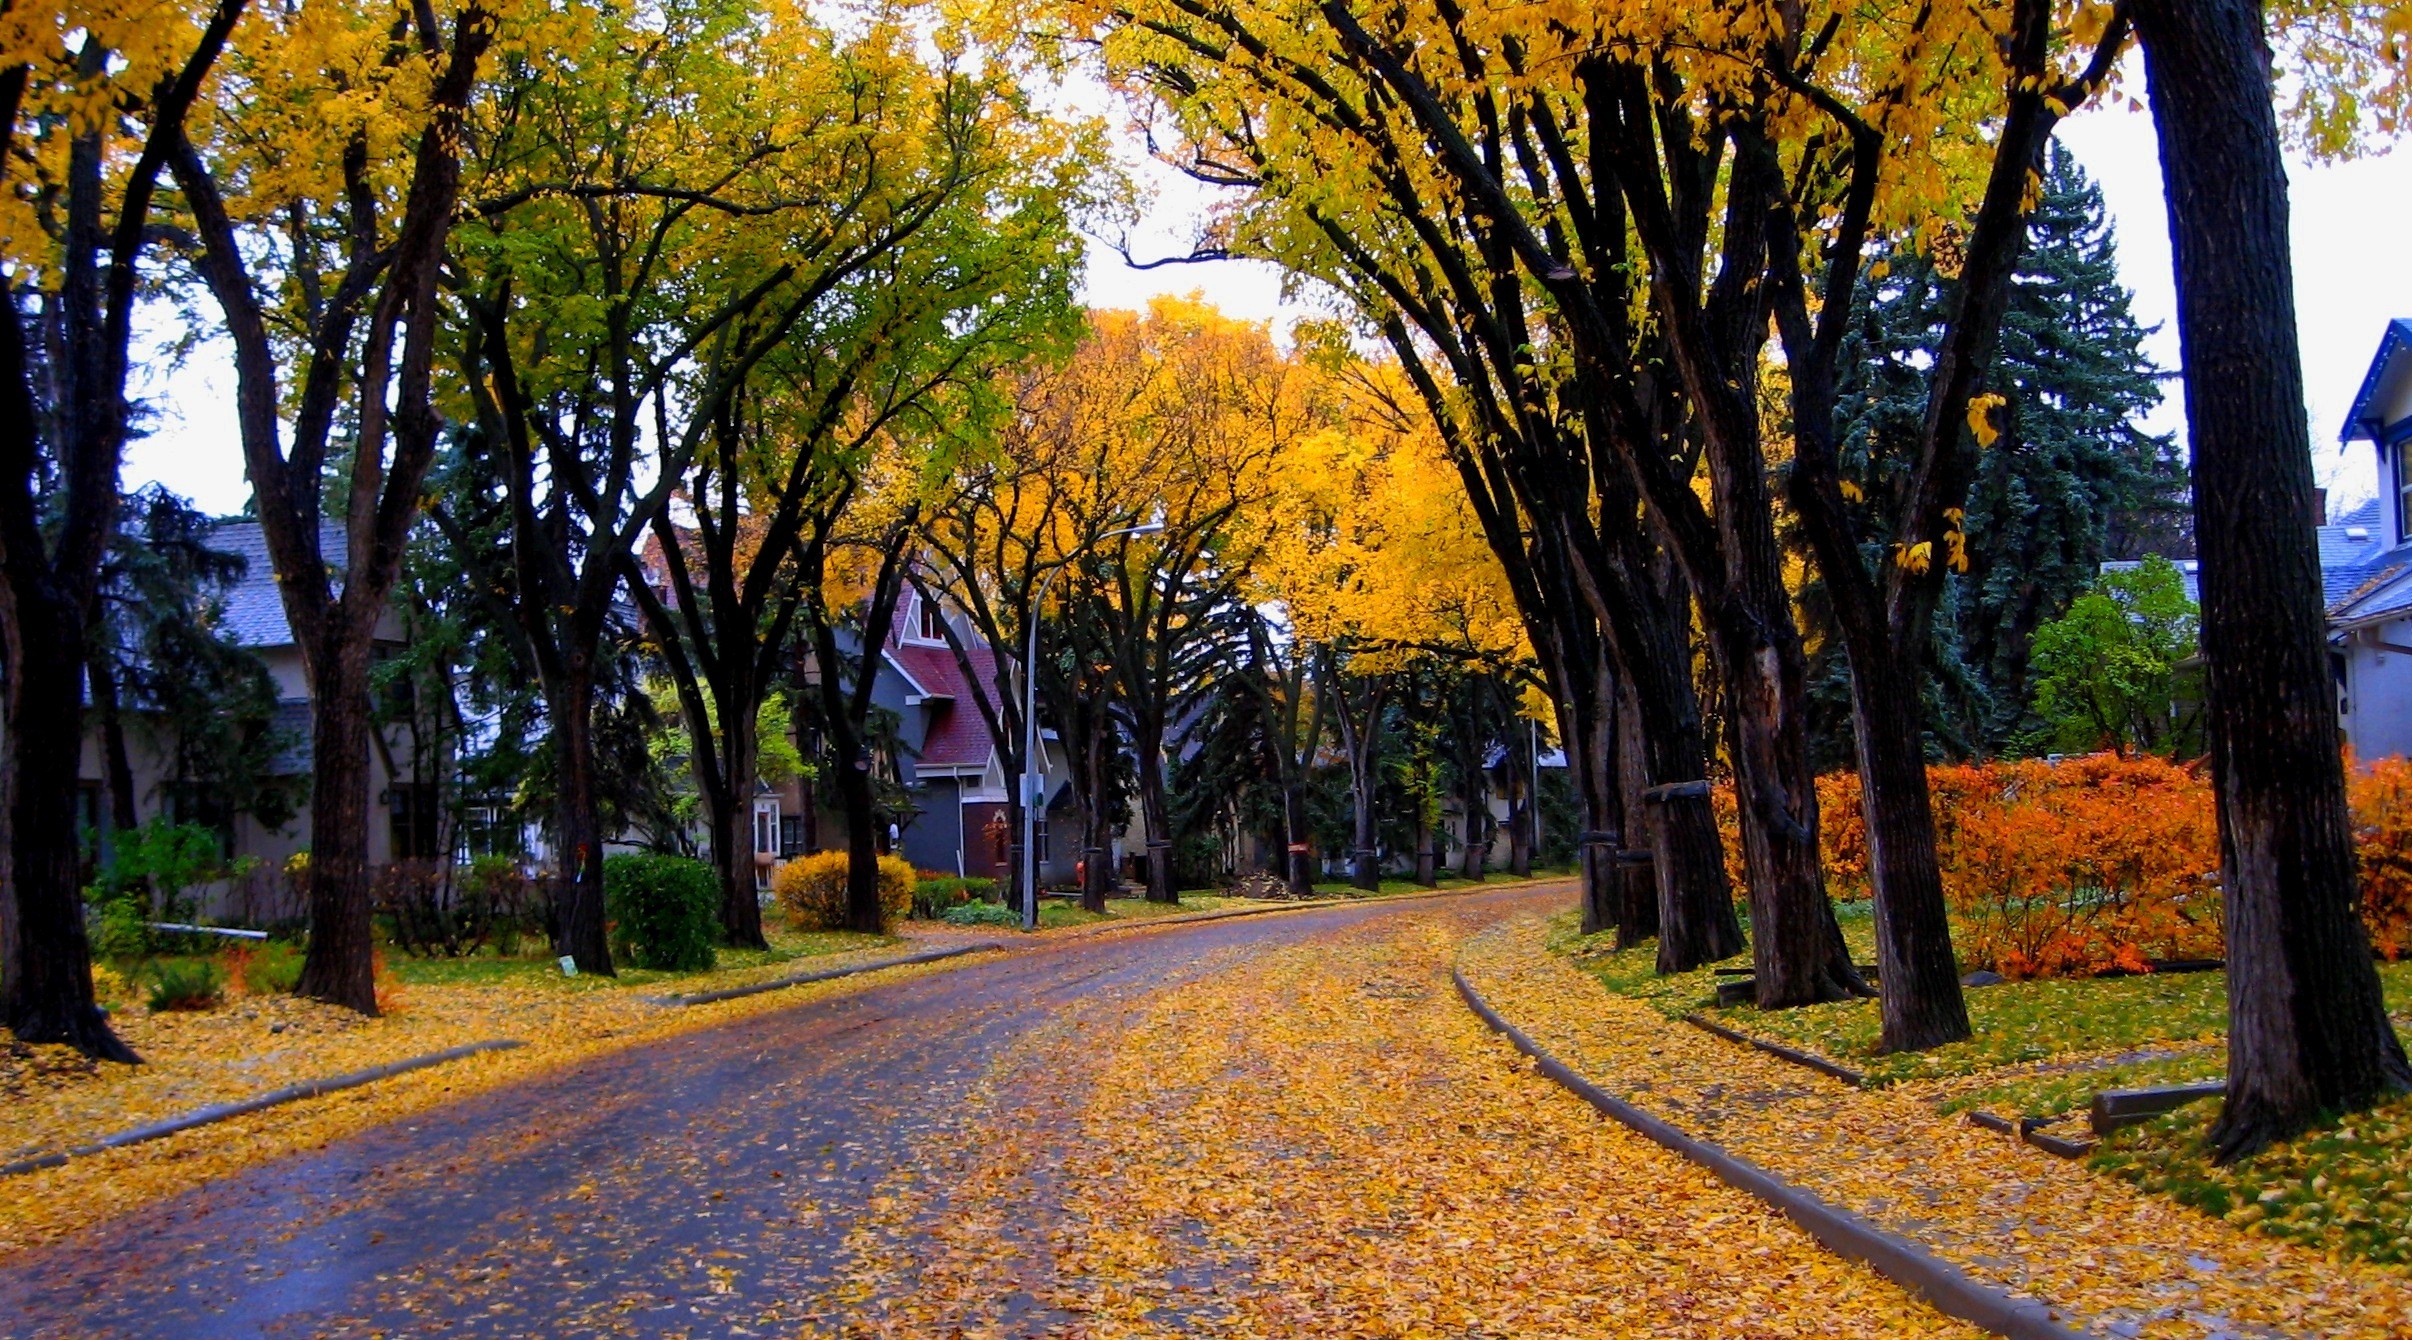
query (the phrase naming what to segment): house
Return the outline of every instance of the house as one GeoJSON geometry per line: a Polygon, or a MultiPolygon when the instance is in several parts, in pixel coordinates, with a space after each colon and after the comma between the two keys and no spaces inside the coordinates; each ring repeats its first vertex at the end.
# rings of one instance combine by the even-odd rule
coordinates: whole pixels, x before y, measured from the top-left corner
{"type": "MultiPolygon", "coordinates": [[[[991,694],[996,691],[997,655],[967,627],[967,621],[907,589],[877,661],[873,692],[875,768],[902,788],[908,811],[883,838],[883,846],[922,870],[1001,879],[1008,875],[1011,840],[997,841],[1007,822],[1010,781],[962,661],[991,694]],[[959,661],[944,625],[950,619],[965,656],[959,661]]],[[[756,867],[765,888],[778,861],[844,844],[845,817],[804,780],[758,789],[753,820],[756,867]]],[[[1041,748],[1048,803],[1037,828],[1041,884],[1068,882],[1074,877],[1078,844],[1056,841],[1054,835],[1078,827],[1065,761],[1052,731],[1042,731],[1041,748]]],[[[796,651],[794,693],[799,701],[818,672],[809,646],[796,651]]],[[[794,718],[798,749],[809,760],[820,752],[801,702],[794,718]]],[[[853,629],[839,631],[841,654],[852,657],[860,644],[853,629]]]]}
{"type": "MultiPolygon", "coordinates": [[[[286,859],[309,846],[310,816],[307,777],[311,769],[311,693],[301,653],[289,626],[261,526],[256,521],[228,520],[215,526],[208,547],[244,559],[244,574],[220,594],[224,632],[260,659],[274,684],[278,700],[270,727],[282,745],[275,756],[275,775],[294,779],[298,807],[289,822],[273,829],[248,814],[218,821],[228,859],[253,869],[251,877],[201,891],[202,913],[258,920],[301,914],[280,874],[286,859]]],[[[415,761],[400,731],[388,730],[386,739],[371,741],[369,861],[372,865],[437,856],[439,807],[434,782],[417,780],[422,771],[432,778],[436,766],[415,761]]],[[[181,820],[192,817],[174,812],[169,762],[140,729],[125,733],[138,823],[165,813],[181,820]]],[[[99,833],[106,761],[98,722],[89,718],[78,787],[88,827],[99,833]]],[[[348,553],[346,531],[332,523],[322,529],[321,544],[330,566],[341,569],[348,553]]],[[[378,627],[375,643],[382,648],[400,646],[404,636],[399,616],[389,610],[378,627]]],[[[140,704],[127,704],[129,714],[140,714],[140,704]]]]}
{"type": "Polygon", "coordinates": [[[2319,545],[2331,655],[2337,683],[2339,724],[2347,741],[2361,758],[2412,754],[2412,318],[2391,321],[2340,432],[2344,444],[2370,443],[2377,456],[2378,497],[2320,527],[2319,545]]]}

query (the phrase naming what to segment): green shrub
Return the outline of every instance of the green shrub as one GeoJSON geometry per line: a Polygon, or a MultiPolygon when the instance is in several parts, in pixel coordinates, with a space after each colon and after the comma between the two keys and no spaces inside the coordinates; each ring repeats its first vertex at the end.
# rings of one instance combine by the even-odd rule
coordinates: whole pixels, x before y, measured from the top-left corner
{"type": "Polygon", "coordinates": [[[140,959],[152,953],[156,947],[156,935],[148,927],[145,912],[138,892],[102,893],[98,923],[93,932],[94,948],[101,957],[122,960],[140,959]]]}
{"type": "Polygon", "coordinates": [[[710,865],[690,859],[648,854],[610,856],[603,865],[607,912],[612,919],[612,951],[641,968],[669,971],[697,971],[715,965],[713,942],[719,900],[718,879],[710,865]]]}
{"type": "Polygon", "coordinates": [[[918,919],[937,920],[949,909],[970,902],[985,902],[993,899],[996,881],[991,878],[943,876],[924,876],[919,878],[912,897],[912,916],[918,919]]]}
{"type": "Polygon", "coordinates": [[[271,941],[257,946],[237,945],[225,953],[228,977],[240,986],[244,994],[254,996],[285,994],[292,992],[299,980],[303,964],[303,951],[296,945],[271,941]]]}
{"type": "MultiPolygon", "coordinates": [[[[773,877],[773,891],[799,930],[834,930],[846,928],[846,887],[849,859],[845,851],[828,851],[796,858],[779,867],[773,877]]],[[[878,859],[878,880],[883,928],[912,912],[917,876],[910,864],[892,855],[878,859]]]]}
{"type": "Polygon", "coordinates": [[[223,972],[214,960],[206,958],[160,960],[154,964],[147,1002],[152,1011],[211,1009],[220,1002],[224,980],[223,972]]]}
{"type": "Polygon", "coordinates": [[[942,918],[947,924],[963,926],[987,926],[1019,928],[1021,924],[1020,914],[1013,909],[997,903],[974,902],[947,909],[942,918]]]}

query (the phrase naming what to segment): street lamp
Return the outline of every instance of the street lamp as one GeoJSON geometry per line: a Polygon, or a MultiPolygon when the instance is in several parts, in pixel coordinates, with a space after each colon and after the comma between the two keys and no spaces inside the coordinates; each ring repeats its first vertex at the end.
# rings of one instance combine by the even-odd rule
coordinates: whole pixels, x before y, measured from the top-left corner
{"type": "MultiPolygon", "coordinates": [[[[1021,780],[1021,802],[1023,810],[1022,924],[1025,931],[1037,929],[1038,907],[1036,835],[1037,817],[1045,798],[1037,714],[1036,669],[1039,617],[1045,594],[1055,576],[1077,556],[1077,550],[1049,568],[1040,581],[1028,610],[1027,652],[1023,665],[1025,684],[1025,767],[1021,780]]],[[[1098,534],[1090,543],[1114,538],[1158,533],[1166,527],[1159,520],[1098,534]]]]}

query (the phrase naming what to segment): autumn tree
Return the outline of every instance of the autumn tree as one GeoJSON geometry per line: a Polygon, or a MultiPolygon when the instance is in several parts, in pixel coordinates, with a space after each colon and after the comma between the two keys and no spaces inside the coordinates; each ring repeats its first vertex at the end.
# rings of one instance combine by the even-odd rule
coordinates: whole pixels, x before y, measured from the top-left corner
{"type": "MultiPolygon", "coordinates": [[[[949,288],[975,326],[997,290],[996,262],[960,248],[1023,202],[1001,188],[998,128],[1017,103],[996,80],[924,63],[901,19],[841,37],[796,12],[706,0],[666,10],[602,9],[578,40],[559,43],[521,73],[481,127],[474,224],[459,241],[467,329],[459,347],[464,414],[497,461],[494,481],[464,506],[501,514],[508,526],[507,572],[488,585],[507,592],[528,668],[545,690],[558,791],[554,834],[564,872],[560,947],[588,971],[610,971],[602,921],[601,854],[592,735],[598,653],[633,553],[773,355],[823,339],[831,387],[846,384],[891,339],[910,352],[946,317],[949,288]],[[921,285],[886,312],[862,310],[884,285],[921,285]],[[983,221],[970,203],[994,191],[999,215],[983,221]]],[[[861,409],[842,391],[828,406],[840,416],[861,409]]]]}
{"type": "Polygon", "coordinates": [[[443,322],[439,280],[460,193],[460,156],[468,107],[499,26],[497,10],[475,0],[445,14],[429,6],[322,6],[257,15],[216,90],[217,139],[176,143],[172,166],[194,229],[192,267],[218,307],[236,367],[236,415],[247,470],[288,621],[301,648],[312,697],[311,934],[298,991],[366,1013],[376,1013],[368,850],[372,649],[443,433],[434,380],[443,322]]]}
{"type": "MultiPolygon", "coordinates": [[[[2229,967],[2228,1086],[2211,1144],[2224,1162],[2296,1134],[2324,1114],[2361,1107],[2412,1086],[2412,1066],[2388,1018],[2366,931],[2357,913],[2354,848],[2344,794],[2314,531],[2313,479],[2293,297],[2286,180],[2273,95],[2272,60],[2261,0],[2133,0],[2162,165],[2175,267],[2201,586],[2207,722],[2219,822],[2229,967]]],[[[2401,112],[2401,68],[2354,71],[2349,64],[2374,48],[2327,29],[2332,21],[2352,25],[2360,6],[2280,5],[2309,43],[2308,97],[2315,137],[2350,135],[2367,110],[2401,112]],[[2380,85],[2366,103],[2354,90],[2364,81],[2380,85]]],[[[2401,47],[2406,21],[2399,7],[2390,16],[2358,15],[2401,47]]]]}
{"type": "Polygon", "coordinates": [[[130,428],[126,384],[144,258],[165,173],[244,8],[240,0],[210,6],[41,6],[11,11],[0,53],[0,152],[6,159],[7,270],[0,281],[0,510],[0,628],[6,643],[8,877],[0,891],[0,1017],[20,1041],[66,1043],[95,1058],[136,1062],[94,1003],[83,915],[76,795],[83,743],[86,651],[119,504],[119,469],[130,428]]]}
{"type": "MultiPolygon", "coordinates": [[[[1572,382],[1548,300],[1528,289],[1514,252],[1447,175],[1433,173],[1434,153],[1401,104],[1366,88],[1373,75],[1309,8],[1075,6],[1071,21],[1104,29],[1109,70],[1167,112],[1183,144],[1175,162],[1206,181],[1255,188],[1254,203],[1228,224],[1220,249],[1266,255],[1340,285],[1389,341],[1442,428],[1493,549],[1509,573],[1570,737],[1603,742],[1575,755],[1603,759],[1612,710],[1598,654],[1603,642],[1640,686],[1642,741],[1655,782],[1647,846],[1679,936],[1661,946],[1687,967],[1739,947],[1703,781],[1707,759],[1689,676],[1687,595],[1639,525],[1638,499],[1607,436],[1610,418],[1572,382]]],[[[1611,860],[1628,843],[1621,824],[1606,819],[1601,768],[1587,769],[1589,905],[1595,919],[1609,920],[1611,860]]],[[[1630,417],[1666,441],[1687,480],[1699,443],[1648,355],[1636,355],[1651,412],[1630,417]]],[[[1490,120],[1491,149],[1506,155],[1505,116],[1490,120]]],[[[1715,534],[1697,499],[1689,500],[1696,535],[1715,534]]],[[[1830,966],[1841,959],[1837,938],[1810,945],[1830,966]]],[[[1792,988],[1771,971],[1760,979],[1773,1000],[1792,988]]],[[[1761,936],[1770,953],[1798,943],[1761,936]]]]}
{"type": "Polygon", "coordinates": [[[851,775],[866,746],[877,661],[904,589],[909,542],[927,480],[944,475],[947,454],[1003,411],[992,388],[999,369],[1061,344],[1073,319],[1071,219],[1093,164],[1081,137],[1044,122],[1023,124],[1008,114],[1009,85],[964,83],[941,94],[968,104],[962,160],[941,207],[918,230],[823,293],[813,317],[759,364],[724,405],[689,468],[679,500],[684,520],[659,510],[650,525],[663,583],[631,585],[670,669],[691,735],[714,858],[724,881],[723,929],[736,944],[762,941],[751,861],[750,812],[760,739],[713,722],[751,722],[765,694],[783,679],[798,627],[820,673],[806,706],[841,763],[834,783],[848,822],[850,915],[877,922],[875,823],[869,778],[851,775]],[[841,655],[844,637],[860,642],[856,656],[841,655]]]}

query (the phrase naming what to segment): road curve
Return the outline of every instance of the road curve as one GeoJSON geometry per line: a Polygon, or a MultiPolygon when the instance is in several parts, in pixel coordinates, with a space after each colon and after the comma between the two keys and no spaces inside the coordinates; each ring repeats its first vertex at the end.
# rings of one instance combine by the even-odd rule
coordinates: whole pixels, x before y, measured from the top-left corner
{"type": "MultiPolygon", "coordinates": [[[[341,1335],[785,1334],[819,1321],[848,1255],[848,1235],[935,1143],[961,1139],[965,1113],[1006,1121],[1060,1119],[1062,1093],[1050,1093],[1049,1048],[1104,1036],[1155,995],[1260,955],[1391,919],[1439,916],[1464,927],[1564,900],[1561,888],[1362,905],[1153,929],[1042,944],[998,960],[867,988],[611,1056],[397,1122],[150,1207],[124,1221],[0,1264],[0,1335],[222,1337],[341,1335]]],[[[1022,1193],[1044,1199],[1049,1183],[1040,1168],[1022,1193]]]]}

